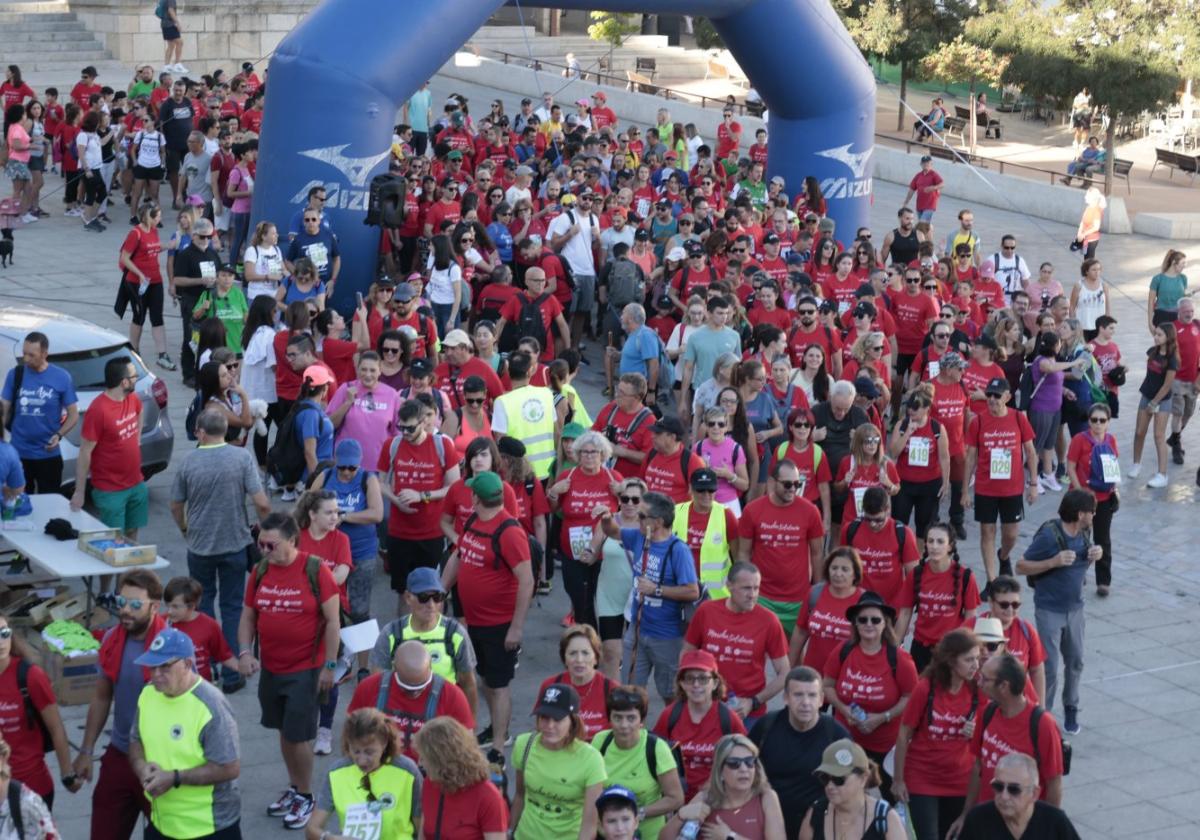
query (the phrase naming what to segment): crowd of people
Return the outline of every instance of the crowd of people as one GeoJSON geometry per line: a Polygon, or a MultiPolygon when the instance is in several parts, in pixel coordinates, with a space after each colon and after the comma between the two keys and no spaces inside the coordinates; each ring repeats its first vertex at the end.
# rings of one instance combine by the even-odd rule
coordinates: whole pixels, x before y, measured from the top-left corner
{"type": "MultiPolygon", "coordinates": [[[[150,838],[240,837],[238,725],[224,695],[256,683],[263,727],[278,730],[283,794],[260,807],[312,840],[341,837],[582,838],[888,838],[1077,837],[1059,806],[1080,710],[1087,580],[1103,598],[1113,589],[1111,532],[1122,483],[1137,479],[1151,420],[1157,464],[1147,486],[1163,487],[1194,408],[1200,341],[1181,252],[1169,251],[1152,283],[1133,457],[1123,468],[1111,430],[1127,372],[1096,241],[1066,284],[1006,232],[977,232],[971,210],[935,229],[942,180],[925,158],[890,232],[838,231],[816,180],[766,179],[767,133],[750,142],[728,109],[710,146],[663,111],[653,128],[622,123],[599,90],[564,113],[550,94],[477,117],[457,94],[435,115],[427,85],[405,105],[391,165],[406,183],[403,223],[380,230],[380,274],[344,313],[333,306],[340,270],[337,234],[318,185],[290,221],[250,218],[262,94],[252,67],[227,83],[139,73],[123,116],[112,92],[76,90],[65,109],[22,90],[16,67],[2,90],[11,164],[25,134],[45,138],[43,165],[78,145],[85,223],[98,226],[107,187],[128,185],[133,227],[121,247],[122,301],[133,310],[133,347],[149,314],[160,367],[175,369],[161,324],[168,294],[183,315],[182,378],[196,392],[187,414],[188,450],[171,485],[171,510],[187,548],[188,575],[164,583],[148,571],[127,571],[115,589],[120,621],[103,639],[100,680],[74,760],[44,672],[28,665],[0,618],[0,699],[28,693],[36,713],[2,721],[11,777],[29,792],[25,836],[52,836],[53,782],[40,745],[46,725],[67,791],[95,778],[92,837],[127,838],[144,813],[150,838]],[[534,731],[513,736],[513,693],[530,606],[558,583],[569,599],[556,674],[540,674],[534,731]],[[380,580],[398,597],[372,651],[341,651],[338,629],[367,621],[380,580]],[[1057,512],[1018,548],[1026,507],[1044,493],[1062,494],[1057,512]],[[605,370],[607,403],[588,406],[572,383],[583,365],[605,370]],[[91,137],[110,123],[130,127],[100,136],[128,166],[90,162],[91,137]],[[178,229],[163,248],[160,181],[169,180],[178,229]],[[970,518],[983,569],[961,562],[970,518]],[[94,755],[112,710],[112,738],[96,766],[94,755]],[[1017,615],[1033,582],[1034,622],[1017,615]],[[342,755],[317,779],[315,756],[342,755]]],[[[132,536],[149,521],[132,358],[107,363],[103,392],[85,411],[72,507],[82,507],[89,478],[97,516],[132,536]]],[[[1,444],[6,499],[61,487],[60,441],[79,421],[74,386],[35,332],[2,390],[13,442],[1,444]]],[[[7,171],[34,217],[38,199],[19,167],[7,171]]]]}

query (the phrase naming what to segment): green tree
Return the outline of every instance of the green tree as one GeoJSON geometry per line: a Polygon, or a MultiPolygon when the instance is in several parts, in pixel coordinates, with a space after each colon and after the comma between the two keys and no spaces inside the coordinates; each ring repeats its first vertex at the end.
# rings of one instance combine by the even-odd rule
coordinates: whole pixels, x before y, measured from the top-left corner
{"type": "MultiPolygon", "coordinates": [[[[1009,59],[997,55],[988,49],[966,41],[960,34],[953,40],[940,45],[921,61],[922,76],[950,84],[966,82],[969,86],[969,110],[975,114],[976,84],[981,81],[998,85],[1009,59]]],[[[969,125],[970,135],[969,151],[974,154],[976,149],[977,127],[976,121],[972,118],[969,125]]]]}
{"type": "Polygon", "coordinates": [[[640,15],[631,13],[622,13],[598,11],[592,11],[589,18],[593,21],[588,27],[588,35],[593,40],[604,42],[609,45],[607,72],[612,73],[614,51],[616,47],[621,46],[626,37],[641,32],[640,15]]]}

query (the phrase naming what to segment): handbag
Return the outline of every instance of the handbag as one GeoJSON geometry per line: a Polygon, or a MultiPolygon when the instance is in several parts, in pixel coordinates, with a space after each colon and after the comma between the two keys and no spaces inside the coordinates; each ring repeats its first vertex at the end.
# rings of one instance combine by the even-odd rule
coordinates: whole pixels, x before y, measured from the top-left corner
{"type": "Polygon", "coordinates": [[[1073,239],[1069,246],[1069,250],[1073,252],[1078,252],[1083,250],[1083,243],[1078,239],[1073,239]]]}

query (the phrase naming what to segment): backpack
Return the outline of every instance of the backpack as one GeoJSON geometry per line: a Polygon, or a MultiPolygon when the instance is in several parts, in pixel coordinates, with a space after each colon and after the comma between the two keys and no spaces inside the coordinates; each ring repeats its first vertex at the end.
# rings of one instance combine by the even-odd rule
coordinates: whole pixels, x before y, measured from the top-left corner
{"type": "MultiPolygon", "coordinates": [[[[688,447],[681,445],[679,457],[680,459],[680,469],[684,484],[690,487],[689,479],[690,477],[690,472],[688,468],[692,453],[688,447]]],[[[659,454],[657,449],[651,449],[644,462],[644,467],[648,467],[651,461],[659,454]]]]}
{"type": "MultiPolygon", "coordinates": [[[[397,435],[390,441],[388,449],[389,453],[388,469],[386,473],[387,487],[394,489],[395,485],[394,477],[396,456],[402,440],[402,435],[397,435]]],[[[434,440],[435,450],[439,465],[445,470],[446,465],[445,442],[446,437],[438,432],[431,434],[434,440]]]]}
{"type": "MultiPolygon", "coordinates": [[[[897,677],[898,657],[897,647],[889,644],[885,644],[885,649],[887,661],[894,681],[897,677]]],[[[849,642],[844,643],[839,652],[839,663],[843,666],[855,647],[855,642],[849,642]]]]}
{"type": "MultiPolygon", "coordinates": [[[[657,744],[661,739],[652,733],[647,732],[647,737],[645,749],[646,754],[645,759],[651,777],[657,780],[658,775],[657,770],[657,761],[656,752],[657,744]]],[[[614,740],[614,733],[609,731],[602,740],[597,748],[601,755],[604,756],[614,740]]],[[[606,679],[606,683],[610,682],[606,679]]]]}
{"type": "Polygon", "coordinates": [[[529,337],[535,338],[543,348],[547,347],[547,331],[541,307],[544,302],[553,296],[549,293],[545,292],[532,300],[524,299],[522,302],[513,339],[514,348],[521,339],[529,337]]]}
{"type": "Polygon", "coordinates": [[[641,275],[640,266],[628,259],[615,259],[611,264],[607,280],[608,284],[608,305],[618,312],[627,304],[641,301],[641,275]]]}
{"type": "Polygon", "coordinates": [[[302,411],[321,411],[313,405],[298,400],[291,408],[277,430],[275,441],[267,452],[267,466],[268,472],[280,486],[290,486],[299,481],[306,467],[303,446],[298,434],[296,421],[302,411]]]}
{"type": "MultiPolygon", "coordinates": [[[[1030,716],[1030,736],[1033,749],[1033,758],[1037,760],[1039,752],[1039,740],[1038,733],[1040,721],[1045,712],[1044,708],[1039,705],[1035,705],[1030,716]]],[[[1061,743],[1063,775],[1069,775],[1073,750],[1070,743],[1064,739],[1061,743]]],[[[986,729],[998,710],[998,705],[994,702],[989,702],[983,713],[981,723],[982,727],[981,733],[986,729]]]]}
{"type": "MultiPolygon", "coordinates": [[[[626,438],[631,439],[641,425],[654,415],[651,409],[643,406],[625,430],[626,438]]],[[[603,433],[611,442],[616,437],[616,427],[612,427],[612,421],[618,410],[617,402],[613,401],[610,405],[608,415],[600,424],[604,429],[603,433]]]]}
{"type": "MultiPolygon", "coordinates": [[[[1069,550],[1069,546],[1067,542],[1066,536],[1062,529],[1061,520],[1055,519],[1051,519],[1042,524],[1034,536],[1035,540],[1041,529],[1049,527],[1052,531],[1059,551],[1069,550]]],[[[1053,570],[1026,575],[1027,584],[1032,588],[1036,588],[1037,581],[1046,574],[1050,574],[1053,570]]]]}
{"type": "MultiPolygon", "coordinates": [[[[898,520],[893,519],[897,544],[897,558],[902,560],[902,556],[905,543],[906,530],[906,526],[898,520]]],[[[855,536],[864,520],[860,517],[851,521],[847,527],[846,545],[852,547],[855,536]]]]}
{"type": "MultiPolygon", "coordinates": [[[[502,554],[500,548],[500,539],[503,533],[513,527],[521,528],[520,522],[514,518],[508,517],[501,521],[490,535],[490,542],[493,553],[493,570],[499,570],[502,559],[502,554]]],[[[478,513],[472,513],[464,524],[464,533],[469,532],[481,537],[487,536],[472,527],[478,519],[478,513]]]]}
{"type": "Polygon", "coordinates": [[[10,815],[16,835],[23,840],[26,836],[24,831],[23,816],[21,809],[21,794],[23,786],[16,778],[10,779],[7,798],[9,807],[10,815]]]}
{"type": "MultiPolygon", "coordinates": [[[[305,559],[305,574],[319,611],[321,602],[319,579],[319,572],[323,562],[320,558],[314,555],[307,555],[305,559]]],[[[254,583],[252,591],[256,593],[269,567],[269,560],[264,556],[254,567],[254,583]]],[[[325,627],[323,621],[318,621],[316,637],[314,644],[314,658],[323,640],[325,627]]]]}
{"type": "Polygon", "coordinates": [[[1014,396],[1014,408],[1022,412],[1028,411],[1033,398],[1045,380],[1045,376],[1040,376],[1035,383],[1034,378],[1034,368],[1039,357],[1035,357],[1032,362],[1024,367],[1019,380],[1017,390],[1014,396]]]}
{"type": "Polygon", "coordinates": [[[158,0],[154,12],[155,16],[162,21],[167,21],[167,0],[158,0]]]}
{"type": "MultiPolygon", "coordinates": [[[[441,675],[434,674],[431,681],[429,694],[425,705],[423,721],[428,721],[436,717],[436,710],[441,693],[446,681],[441,675]]],[[[387,714],[389,710],[387,706],[387,700],[394,672],[389,670],[382,672],[378,693],[375,704],[375,708],[387,714]]]]}
{"type": "MultiPolygon", "coordinates": [[[[680,744],[671,740],[671,733],[681,718],[687,703],[683,701],[676,701],[670,708],[668,714],[666,732],[668,742],[675,759],[683,789],[687,792],[685,765],[680,744]]],[[[724,702],[718,701],[715,704],[717,709],[719,728],[722,736],[731,734],[733,730],[732,723],[732,712],[724,702]]]]}
{"type": "Polygon", "coordinates": [[[11,432],[19,409],[21,388],[23,381],[25,370],[25,364],[16,364],[13,374],[12,394],[13,398],[7,414],[4,418],[4,429],[11,432]]]}
{"type": "MultiPolygon", "coordinates": [[[[971,573],[971,569],[956,562],[955,564],[960,571],[961,585],[958,595],[959,607],[959,617],[960,621],[965,619],[967,610],[966,599],[971,573]]],[[[923,558],[914,570],[913,575],[914,605],[919,611],[920,606],[921,580],[927,561],[923,558]]]]}
{"type": "Polygon", "coordinates": [[[1115,483],[1104,481],[1102,455],[1111,455],[1115,460],[1116,456],[1113,446],[1115,442],[1111,435],[1106,434],[1104,441],[1098,444],[1094,444],[1091,453],[1087,485],[1091,489],[1109,493],[1116,487],[1115,483]]]}
{"type": "Polygon", "coordinates": [[[34,705],[28,687],[28,675],[32,667],[31,663],[23,659],[19,659],[17,670],[17,683],[29,727],[41,733],[43,753],[49,753],[54,751],[54,744],[49,730],[44,720],[34,705]]]}
{"type": "Polygon", "coordinates": [[[196,424],[199,416],[202,412],[204,407],[203,397],[201,392],[197,390],[187,410],[185,418],[185,432],[188,441],[197,441],[196,428],[196,424]]]}

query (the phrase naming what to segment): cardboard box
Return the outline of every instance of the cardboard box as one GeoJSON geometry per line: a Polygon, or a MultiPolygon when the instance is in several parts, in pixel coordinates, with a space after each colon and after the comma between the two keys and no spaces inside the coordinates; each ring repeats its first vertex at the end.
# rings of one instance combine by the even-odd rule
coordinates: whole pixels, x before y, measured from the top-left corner
{"type": "Polygon", "coordinates": [[[86,704],[90,702],[98,679],[98,651],[85,656],[67,658],[52,650],[46,650],[44,654],[44,668],[49,678],[59,704],[65,706],[86,704]]]}
{"type": "Polygon", "coordinates": [[[33,626],[43,626],[58,618],[53,613],[54,609],[72,601],[76,597],[64,592],[60,593],[49,599],[37,603],[27,612],[33,626]]]}
{"type": "Polygon", "coordinates": [[[78,540],[78,549],[114,567],[125,567],[151,564],[155,562],[157,550],[155,545],[137,545],[128,541],[119,529],[80,532],[78,540]]]}

